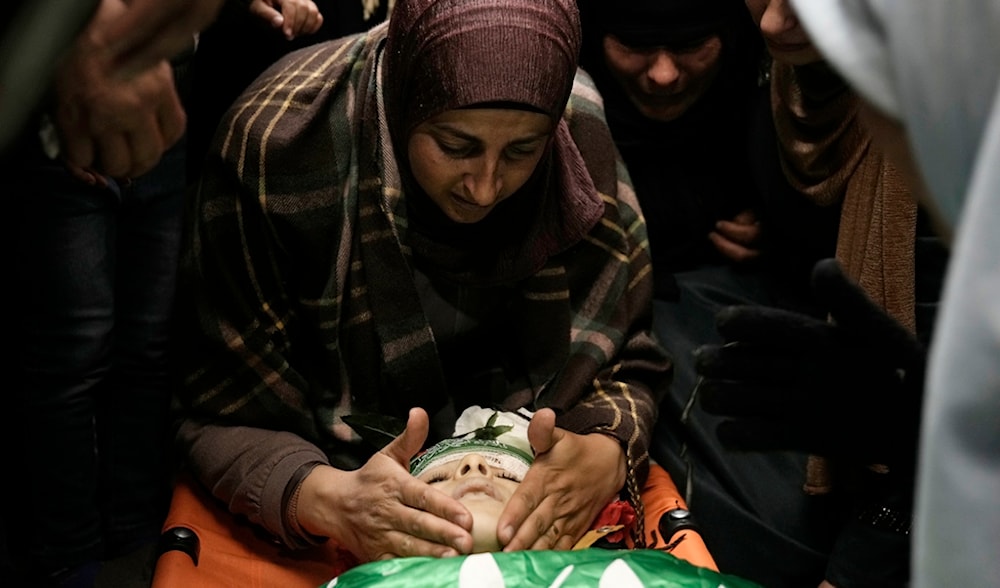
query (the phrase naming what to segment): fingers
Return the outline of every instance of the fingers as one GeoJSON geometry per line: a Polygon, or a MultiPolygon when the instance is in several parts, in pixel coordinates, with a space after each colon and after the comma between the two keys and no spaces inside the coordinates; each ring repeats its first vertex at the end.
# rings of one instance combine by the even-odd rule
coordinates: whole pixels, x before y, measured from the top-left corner
{"type": "Polygon", "coordinates": [[[97,137],[98,156],[94,166],[110,177],[117,178],[127,177],[132,165],[132,154],[125,134],[112,133],[102,137],[97,137]]]}
{"type": "Polygon", "coordinates": [[[535,475],[530,470],[518,488],[511,497],[498,520],[497,535],[498,540],[504,547],[504,551],[514,551],[524,549],[535,541],[537,534],[544,531],[544,526],[533,534],[525,528],[524,524],[527,519],[540,505],[544,492],[540,477],[535,475]],[[515,535],[520,535],[520,540],[515,540],[515,535]]]}
{"type": "Polygon", "coordinates": [[[709,233],[709,239],[720,253],[729,259],[738,262],[747,262],[760,257],[761,251],[753,246],[759,240],[761,233],[761,228],[754,212],[749,209],[739,213],[731,220],[721,220],[716,222],[714,230],[709,233]]]}
{"type": "Polygon", "coordinates": [[[281,12],[274,8],[265,0],[253,0],[249,7],[249,13],[261,21],[276,29],[280,29],[284,23],[285,19],[281,12]]]}
{"type": "MultiPolygon", "coordinates": [[[[411,477],[409,481],[402,486],[400,493],[402,504],[429,514],[434,518],[457,526],[459,530],[468,532],[472,530],[472,516],[466,507],[453,498],[437,490],[424,482],[411,477]]],[[[458,531],[447,525],[433,525],[437,529],[446,529],[450,532],[458,531]]]]}
{"type": "Polygon", "coordinates": [[[875,316],[884,314],[855,282],[844,273],[839,263],[834,259],[825,259],[815,264],[812,275],[812,286],[816,296],[839,324],[849,327],[851,323],[858,324],[863,324],[875,316]]]}
{"type": "Polygon", "coordinates": [[[745,262],[753,260],[759,257],[761,253],[759,250],[745,246],[724,236],[718,232],[713,231],[709,235],[709,239],[718,251],[727,258],[736,262],[745,262]]]}
{"type": "Polygon", "coordinates": [[[415,480],[415,484],[404,486],[401,497],[402,504],[408,507],[398,518],[397,530],[422,541],[435,544],[437,554],[451,548],[455,554],[471,552],[473,545],[471,531],[473,522],[471,513],[461,503],[423,483],[415,480]]]}
{"type": "Polygon", "coordinates": [[[815,264],[812,275],[812,285],[816,298],[827,308],[836,324],[859,333],[871,345],[880,349],[881,353],[895,361],[923,361],[924,349],[917,339],[904,327],[871,299],[855,281],[846,275],[838,262],[834,259],[825,259],[815,264]]]}
{"type": "Polygon", "coordinates": [[[550,409],[544,408],[539,410],[533,415],[529,424],[527,433],[529,442],[536,455],[540,455],[549,451],[558,439],[557,438],[555,426],[555,413],[550,409]]]}
{"type": "Polygon", "coordinates": [[[759,224],[755,222],[747,224],[737,221],[720,220],[715,225],[715,232],[732,242],[748,247],[755,243],[760,238],[761,229],[759,224]]]}
{"type": "Polygon", "coordinates": [[[802,314],[766,306],[737,305],[724,308],[716,314],[716,328],[725,341],[753,342],[775,344],[781,344],[785,347],[794,347],[809,343],[815,343],[818,339],[830,337],[832,327],[825,321],[802,314]]]}
{"type": "Polygon", "coordinates": [[[446,545],[426,540],[416,536],[397,531],[388,531],[385,536],[379,551],[372,554],[371,559],[376,560],[392,559],[398,557],[417,557],[421,556],[439,558],[454,557],[462,553],[468,553],[468,551],[460,552],[446,545]]]}
{"type": "Polygon", "coordinates": [[[538,507],[532,510],[509,541],[504,542],[504,551],[566,549],[571,548],[579,537],[583,534],[593,518],[587,509],[577,509],[562,515],[557,514],[558,501],[554,496],[545,498],[538,507]]]}
{"type": "MultiPolygon", "coordinates": [[[[537,539],[527,548],[533,550],[570,550],[576,542],[577,537],[583,533],[579,530],[580,526],[568,518],[562,518],[556,520],[550,524],[543,530],[537,533],[537,539]]],[[[537,526],[545,526],[543,522],[537,526]]]]}
{"type": "Polygon", "coordinates": [[[427,437],[429,430],[429,417],[423,408],[415,407],[409,411],[406,429],[395,439],[386,446],[381,452],[409,471],[409,462],[421,449],[427,437]]]}
{"type": "Polygon", "coordinates": [[[851,360],[859,363],[849,365],[856,370],[867,366],[861,359],[855,358],[850,350],[834,351],[821,344],[775,345],[741,341],[724,345],[703,345],[694,351],[695,370],[709,382],[716,380],[734,380],[744,385],[748,383],[765,384],[791,384],[815,381],[824,376],[834,376],[831,371],[844,370],[845,355],[851,353],[851,360]]]}
{"type": "Polygon", "coordinates": [[[315,3],[311,0],[280,0],[280,7],[284,22],[282,29],[284,35],[289,41],[300,35],[314,33],[319,29],[323,22],[321,13],[315,3]]]}

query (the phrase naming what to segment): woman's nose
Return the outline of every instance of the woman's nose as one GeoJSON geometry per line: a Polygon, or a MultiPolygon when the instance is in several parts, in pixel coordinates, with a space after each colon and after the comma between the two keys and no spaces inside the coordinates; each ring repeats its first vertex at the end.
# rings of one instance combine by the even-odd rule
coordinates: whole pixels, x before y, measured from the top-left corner
{"type": "Polygon", "coordinates": [[[646,74],[650,81],[658,86],[667,86],[678,80],[680,73],[674,58],[667,50],[660,50],[655,52],[647,70],[646,74]]]}
{"type": "Polygon", "coordinates": [[[478,167],[464,176],[463,181],[465,196],[471,202],[483,207],[492,206],[499,199],[502,187],[502,182],[499,171],[499,163],[489,158],[484,158],[478,162],[478,167]]]}
{"type": "Polygon", "coordinates": [[[475,476],[479,476],[486,477],[490,475],[491,471],[490,467],[480,455],[471,452],[460,460],[456,478],[465,478],[475,476]]]}
{"type": "Polygon", "coordinates": [[[762,16],[760,26],[761,31],[768,35],[779,35],[795,28],[799,26],[798,19],[791,6],[786,0],[772,0],[769,4],[762,16]]]}

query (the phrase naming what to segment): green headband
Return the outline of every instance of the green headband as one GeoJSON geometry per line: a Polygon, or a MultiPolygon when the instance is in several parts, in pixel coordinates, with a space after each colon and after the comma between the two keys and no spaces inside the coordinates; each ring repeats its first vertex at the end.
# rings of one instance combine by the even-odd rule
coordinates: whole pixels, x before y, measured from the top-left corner
{"type": "Polygon", "coordinates": [[[447,439],[437,443],[415,457],[410,464],[411,473],[416,477],[429,468],[436,467],[458,460],[471,453],[475,453],[479,455],[493,468],[505,471],[513,475],[519,480],[523,479],[533,461],[533,457],[520,449],[493,439],[461,438],[457,439],[447,439]]]}

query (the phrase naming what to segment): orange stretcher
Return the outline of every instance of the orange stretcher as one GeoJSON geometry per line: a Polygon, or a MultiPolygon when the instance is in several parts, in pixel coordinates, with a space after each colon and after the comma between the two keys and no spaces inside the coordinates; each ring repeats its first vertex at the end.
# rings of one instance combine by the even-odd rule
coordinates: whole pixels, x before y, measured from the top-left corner
{"type": "MultiPolygon", "coordinates": [[[[315,588],[359,563],[351,554],[331,541],[305,550],[291,550],[275,542],[255,526],[234,516],[189,477],[181,477],[176,483],[168,516],[165,523],[152,588],[197,588],[252,587],[315,588]]],[[[672,554],[693,564],[719,571],[700,536],[684,516],[686,505],[668,473],[659,466],[653,465],[642,493],[645,510],[647,548],[668,549],[672,554]]]]}

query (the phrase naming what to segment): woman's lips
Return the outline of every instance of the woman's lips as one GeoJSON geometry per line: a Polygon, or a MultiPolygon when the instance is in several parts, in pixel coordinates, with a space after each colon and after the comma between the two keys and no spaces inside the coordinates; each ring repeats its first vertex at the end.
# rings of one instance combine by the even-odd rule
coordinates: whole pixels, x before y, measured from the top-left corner
{"type": "Polygon", "coordinates": [[[467,200],[464,196],[459,195],[452,193],[451,196],[454,202],[458,204],[463,207],[473,209],[482,209],[489,208],[489,206],[484,206],[472,201],[467,200]]]}
{"type": "Polygon", "coordinates": [[[487,481],[482,480],[471,480],[463,483],[454,490],[452,496],[457,500],[462,498],[467,495],[476,493],[484,495],[494,500],[500,500],[493,485],[487,481]]]}

